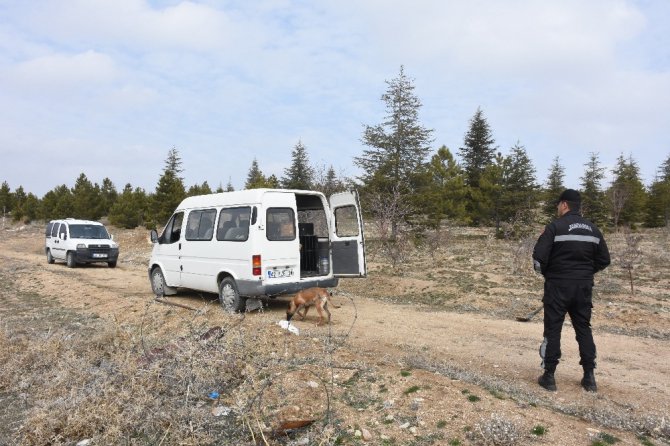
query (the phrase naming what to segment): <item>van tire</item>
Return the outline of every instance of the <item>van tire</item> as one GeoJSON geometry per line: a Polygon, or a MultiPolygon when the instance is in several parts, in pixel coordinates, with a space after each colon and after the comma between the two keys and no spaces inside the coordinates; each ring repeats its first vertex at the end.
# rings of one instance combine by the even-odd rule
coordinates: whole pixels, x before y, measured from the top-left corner
{"type": "Polygon", "coordinates": [[[117,265],[117,261],[110,261],[112,262],[108,262],[108,267],[111,268],[115,268],[117,265]]]}
{"type": "Polygon", "coordinates": [[[164,277],[162,271],[160,267],[155,267],[151,273],[151,284],[152,290],[157,297],[161,297],[165,296],[165,291],[166,285],[164,277]]]}
{"type": "Polygon", "coordinates": [[[230,277],[226,277],[221,282],[219,286],[219,301],[222,307],[228,312],[234,313],[235,312],[243,312],[246,308],[246,298],[240,296],[235,281],[230,277]]]}
{"type": "Polygon", "coordinates": [[[76,265],[75,257],[73,252],[72,251],[68,251],[66,255],[66,262],[68,267],[70,268],[74,268],[76,265]]]}
{"type": "Polygon", "coordinates": [[[47,262],[48,264],[52,264],[56,261],[55,260],[51,253],[50,249],[48,249],[46,254],[47,258],[47,262]]]}

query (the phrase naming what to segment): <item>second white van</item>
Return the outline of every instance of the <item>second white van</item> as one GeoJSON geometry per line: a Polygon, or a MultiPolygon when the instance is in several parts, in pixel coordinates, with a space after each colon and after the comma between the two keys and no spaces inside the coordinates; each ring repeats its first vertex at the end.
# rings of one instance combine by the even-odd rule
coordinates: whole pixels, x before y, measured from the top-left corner
{"type": "Polygon", "coordinates": [[[148,268],[149,277],[153,292],[157,295],[174,294],[179,287],[218,294],[221,305],[228,311],[244,311],[247,297],[275,296],[292,293],[311,287],[336,287],[340,277],[366,277],[365,248],[362,217],[357,193],[353,191],[335,194],[327,199],[322,193],[314,191],[271,189],[254,189],[187,197],[176,209],[160,235],[155,230],[150,233],[154,245],[148,268]]]}

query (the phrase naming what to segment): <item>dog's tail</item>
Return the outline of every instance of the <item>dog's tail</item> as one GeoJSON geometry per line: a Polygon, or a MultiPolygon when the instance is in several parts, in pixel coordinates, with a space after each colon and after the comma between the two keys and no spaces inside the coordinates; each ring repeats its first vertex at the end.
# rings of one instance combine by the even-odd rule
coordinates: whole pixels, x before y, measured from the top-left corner
{"type": "Polygon", "coordinates": [[[328,293],[326,297],[327,303],[329,303],[335,308],[339,308],[342,306],[337,305],[333,302],[331,298],[333,295],[333,293],[331,292],[329,293],[328,293]]]}

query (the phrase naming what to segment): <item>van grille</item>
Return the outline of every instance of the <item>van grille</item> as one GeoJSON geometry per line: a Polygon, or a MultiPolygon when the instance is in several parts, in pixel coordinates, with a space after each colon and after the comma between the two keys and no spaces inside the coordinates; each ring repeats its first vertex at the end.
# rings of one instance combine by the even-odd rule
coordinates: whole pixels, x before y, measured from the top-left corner
{"type": "Polygon", "coordinates": [[[89,245],[89,250],[91,254],[95,254],[99,253],[104,254],[109,254],[111,248],[107,245],[89,245]]]}

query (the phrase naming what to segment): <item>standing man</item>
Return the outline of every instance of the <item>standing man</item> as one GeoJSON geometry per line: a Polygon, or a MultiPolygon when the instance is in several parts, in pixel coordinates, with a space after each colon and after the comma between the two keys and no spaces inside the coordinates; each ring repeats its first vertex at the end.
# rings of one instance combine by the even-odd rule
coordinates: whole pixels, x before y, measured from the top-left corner
{"type": "Polygon", "coordinates": [[[594,274],[606,268],[610,263],[609,251],[600,230],[592,223],[580,216],[581,197],[578,191],[568,188],[560,196],[557,202],[557,219],[547,225],[535,245],[533,254],[534,268],[545,277],[543,302],[544,316],[544,339],[539,351],[543,361],[544,374],[538,378],[539,385],[548,390],[556,391],[554,373],[561,356],[560,344],[562,327],[567,312],[570,316],[579,346],[580,362],[585,373],[580,385],[587,391],[596,392],[597,388],[594,374],[596,350],[590,323],[592,308],[592,291],[594,274]]]}

